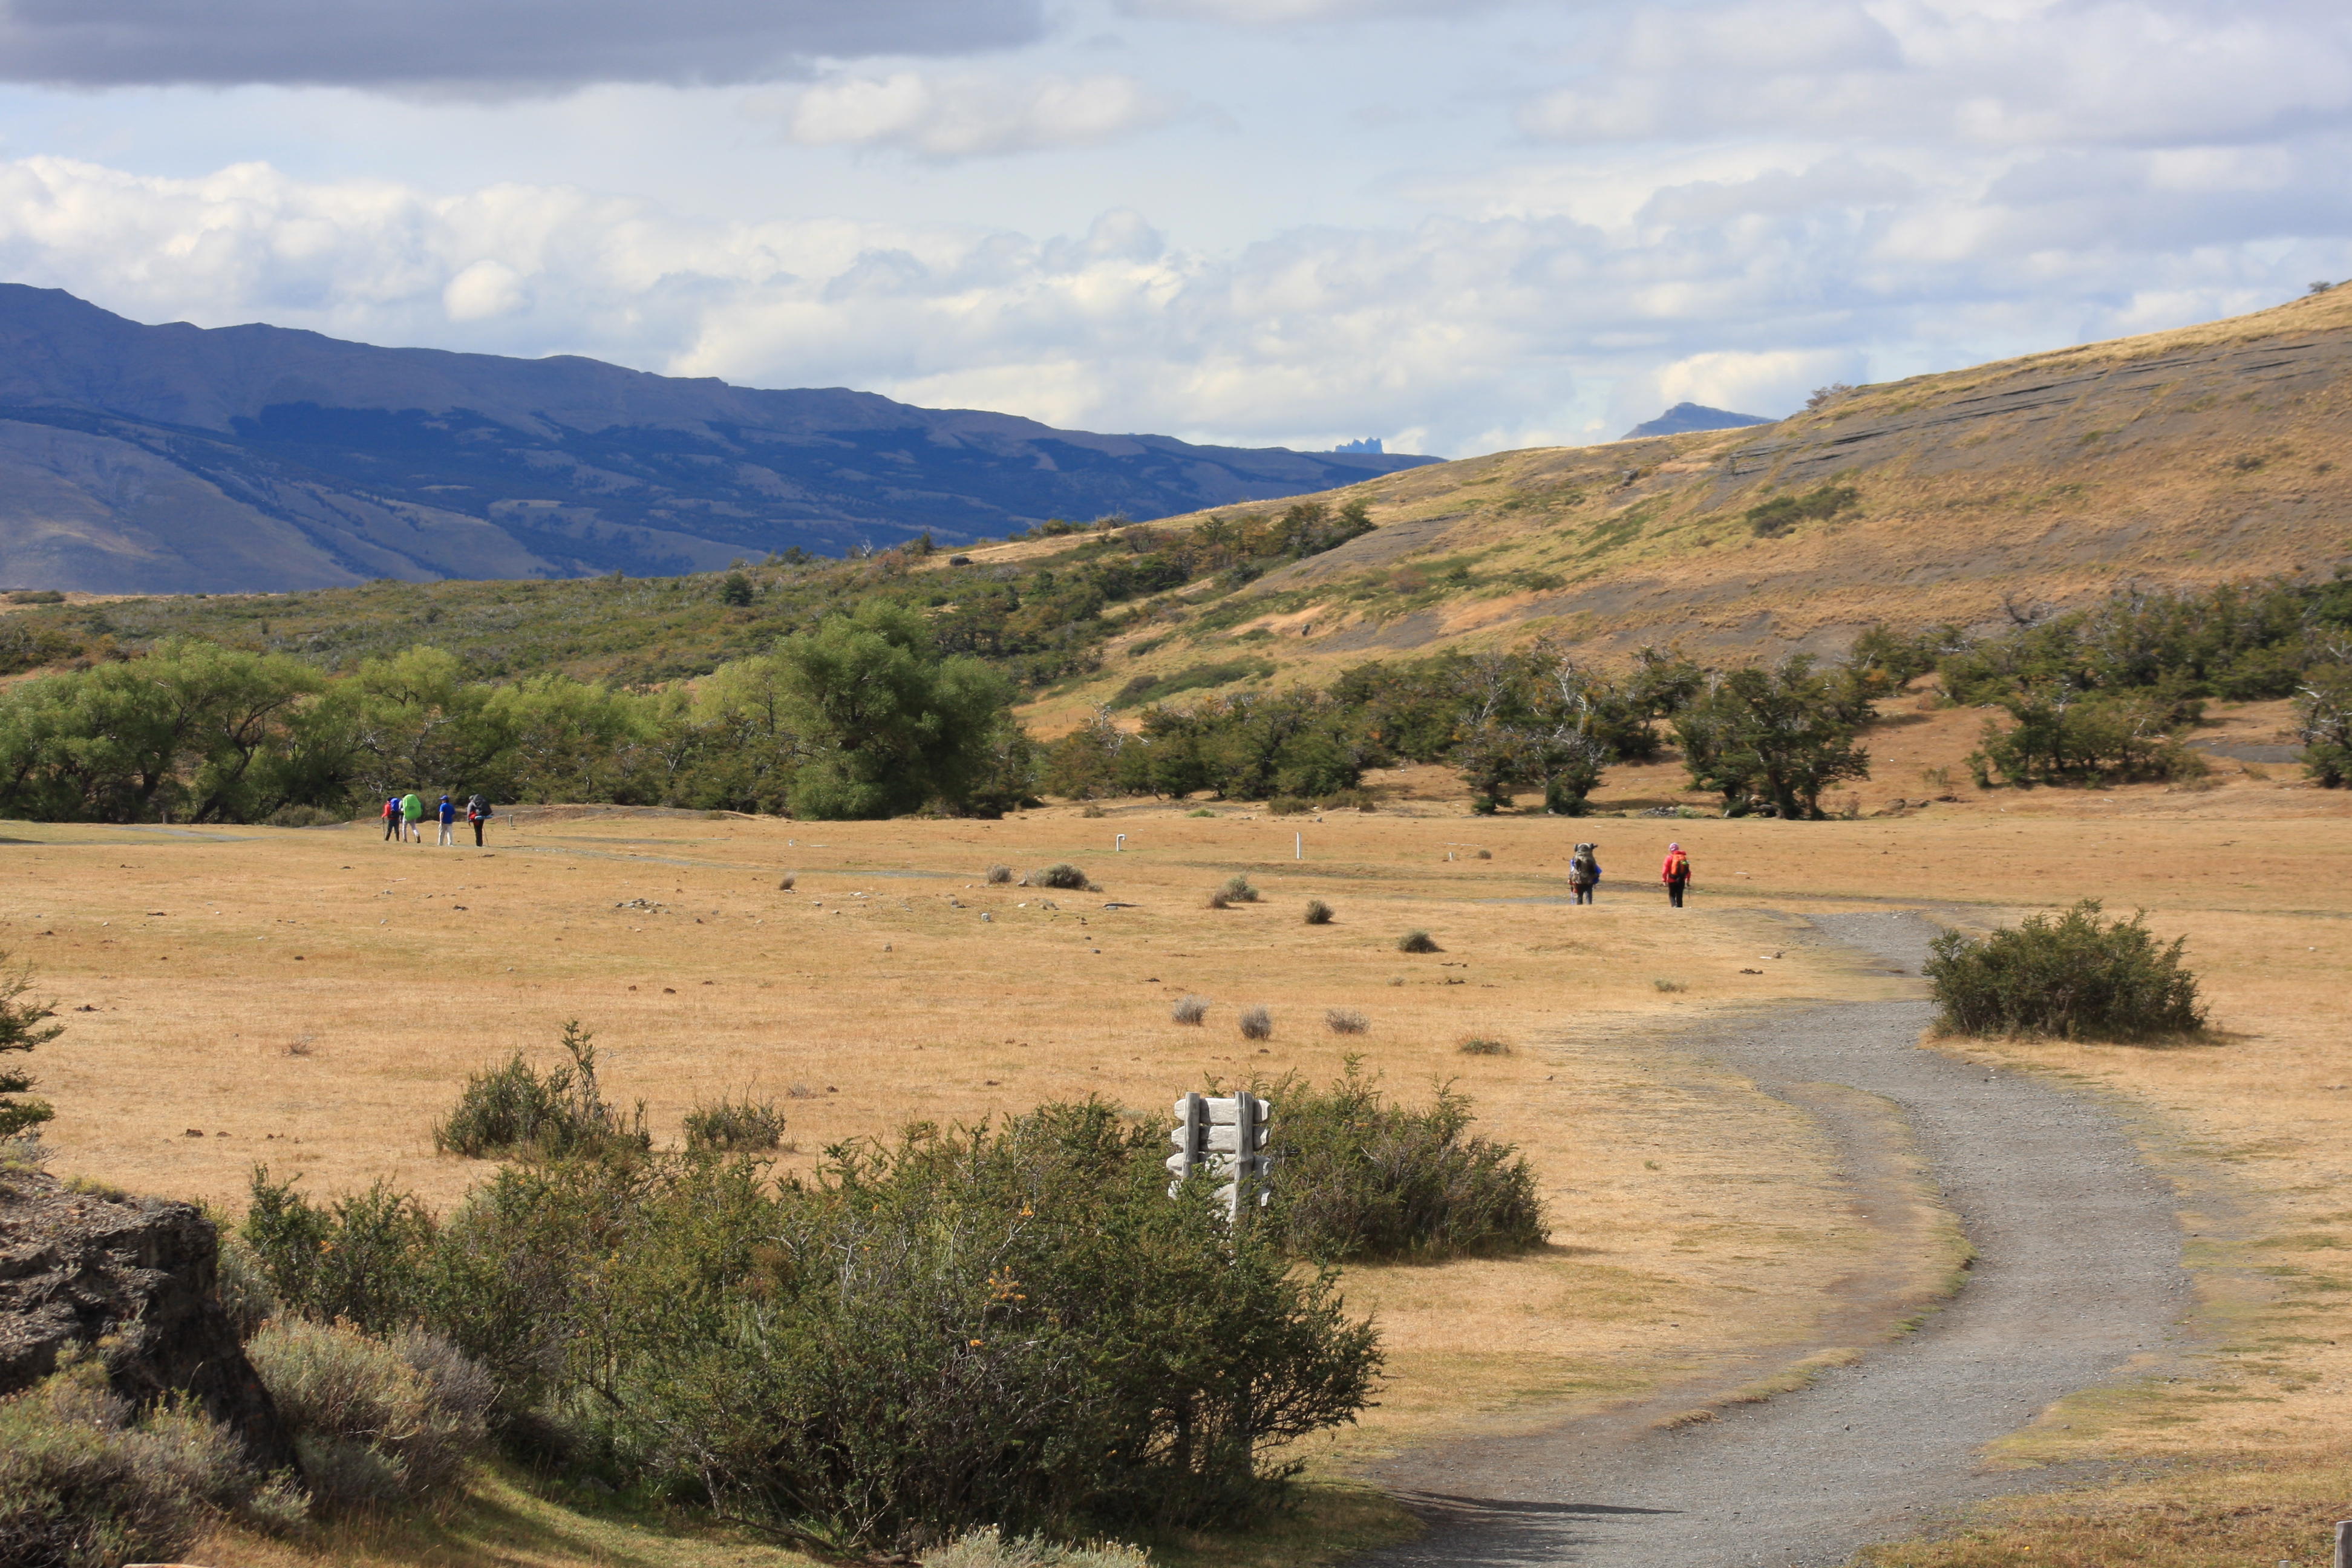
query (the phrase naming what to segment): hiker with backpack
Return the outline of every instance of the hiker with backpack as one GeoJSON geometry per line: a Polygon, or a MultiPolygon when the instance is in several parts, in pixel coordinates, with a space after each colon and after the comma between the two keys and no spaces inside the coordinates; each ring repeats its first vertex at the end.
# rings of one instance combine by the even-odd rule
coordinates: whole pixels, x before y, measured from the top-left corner
{"type": "Polygon", "coordinates": [[[1683,908],[1685,892],[1691,877],[1691,862],[1678,843],[1670,843],[1662,867],[1662,880],[1666,889],[1671,908],[1683,908]]]}
{"type": "Polygon", "coordinates": [[[407,840],[421,845],[421,822],[426,811],[420,795],[410,792],[401,798],[400,806],[407,840]]]}
{"type": "Polygon", "coordinates": [[[384,841],[394,841],[400,836],[402,817],[401,802],[396,795],[387,799],[383,807],[382,815],[384,825],[384,841]]]}
{"type": "Polygon", "coordinates": [[[481,795],[477,794],[470,796],[467,807],[467,819],[472,827],[476,847],[483,847],[485,825],[493,813],[481,795]]]}
{"type": "Polygon", "coordinates": [[[1597,846],[1591,843],[1579,843],[1575,847],[1570,868],[1570,879],[1574,903],[1581,905],[1592,903],[1595,890],[1602,874],[1597,858],[1597,846]]]}
{"type": "Polygon", "coordinates": [[[436,811],[438,826],[437,847],[455,847],[454,827],[457,809],[447,794],[440,795],[436,811]]]}

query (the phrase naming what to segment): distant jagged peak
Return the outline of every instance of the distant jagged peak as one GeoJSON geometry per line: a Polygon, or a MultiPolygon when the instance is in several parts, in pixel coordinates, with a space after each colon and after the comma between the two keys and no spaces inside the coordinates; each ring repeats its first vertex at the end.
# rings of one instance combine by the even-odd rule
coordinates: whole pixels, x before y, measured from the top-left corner
{"type": "Polygon", "coordinates": [[[1633,439],[1776,423],[1772,418],[1718,409],[1685,401],[1675,405],[1662,415],[1630,430],[1620,439],[1633,439]]]}

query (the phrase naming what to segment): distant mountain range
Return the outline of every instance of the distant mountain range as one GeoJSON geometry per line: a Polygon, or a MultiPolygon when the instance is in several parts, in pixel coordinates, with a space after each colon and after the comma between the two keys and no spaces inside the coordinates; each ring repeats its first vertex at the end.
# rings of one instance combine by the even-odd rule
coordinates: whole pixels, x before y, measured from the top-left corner
{"type": "Polygon", "coordinates": [[[1732,412],[1685,402],[1675,405],[1659,416],[1633,427],[1621,440],[1741,427],[1775,423],[1771,418],[1732,412]]]}
{"type": "Polygon", "coordinates": [[[214,330],[135,323],[60,291],[0,284],[0,585],[121,593],[279,591],[391,578],[543,577],[698,571],[797,546],[821,554],[896,543],[928,530],[944,544],[1007,534],[1054,516],[1149,518],[1319,491],[1438,459],[1357,449],[1321,453],[1197,446],[1165,437],[1071,432],[998,413],[925,409],[845,389],[761,390],[651,374],[570,355],[534,360],[365,345],[260,324],[214,330]]]}

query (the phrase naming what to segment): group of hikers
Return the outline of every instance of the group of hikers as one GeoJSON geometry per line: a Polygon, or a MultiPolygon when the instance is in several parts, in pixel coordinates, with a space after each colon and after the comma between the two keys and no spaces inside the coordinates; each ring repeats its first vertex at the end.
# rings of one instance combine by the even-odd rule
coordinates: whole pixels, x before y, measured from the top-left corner
{"type": "MultiPolygon", "coordinates": [[[[1595,843],[1587,842],[1576,844],[1570,867],[1570,882],[1575,904],[1591,904],[1602,876],[1595,843]]],[[[1678,843],[1669,843],[1662,867],[1660,879],[1665,889],[1671,907],[1682,908],[1692,873],[1690,859],[1678,843]]]]}
{"type": "Polygon", "coordinates": [[[461,809],[446,793],[441,795],[436,806],[428,807],[417,793],[389,796],[382,808],[385,840],[422,843],[421,824],[429,814],[438,821],[438,846],[456,847],[455,826],[460,816],[472,826],[475,847],[484,846],[484,826],[494,813],[480,795],[472,795],[461,809]]]}

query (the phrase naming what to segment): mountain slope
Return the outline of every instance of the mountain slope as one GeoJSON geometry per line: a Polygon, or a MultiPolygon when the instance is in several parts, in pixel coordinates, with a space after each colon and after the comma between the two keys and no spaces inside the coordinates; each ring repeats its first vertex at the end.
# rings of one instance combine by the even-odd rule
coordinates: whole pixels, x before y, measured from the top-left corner
{"type": "MultiPolygon", "coordinates": [[[[1368,502],[1373,532],[1223,595],[1208,584],[1131,607],[1098,676],[1058,689],[1033,710],[1048,731],[1139,684],[1248,658],[1271,669],[1257,684],[1326,679],[1349,664],[1559,636],[1602,659],[1673,643],[1716,661],[1839,650],[1866,624],[1991,627],[2129,588],[2180,586],[2278,574],[2326,574],[2352,555],[2352,287],[2241,318],[1863,388],[1834,405],[1762,427],[1491,455],[1384,477],[1334,494],[1368,502]],[[1843,500],[1833,515],[1775,522],[1771,502],[1843,500]]],[[[981,563],[1036,552],[1025,542],[977,552],[981,563]]]]}
{"type": "Polygon", "coordinates": [[[1011,532],[1055,515],[1144,517],[1299,493],[1432,461],[1413,457],[1200,447],[1162,437],[1077,433],[981,410],[926,410],[843,389],[774,391],[648,374],[572,356],[531,360],[362,345],[274,327],[142,326],[58,291],[0,284],[0,583],[112,593],[281,590],[394,578],[557,576],[688,572],[797,546],[823,553],[900,542],[928,529],[949,543],[1011,532]]]}
{"type": "Polygon", "coordinates": [[[1673,406],[1660,416],[1630,429],[1622,439],[1629,440],[1653,437],[1743,427],[1774,423],[1771,419],[1683,402],[1673,406]]]}

